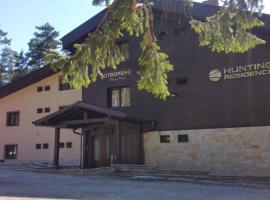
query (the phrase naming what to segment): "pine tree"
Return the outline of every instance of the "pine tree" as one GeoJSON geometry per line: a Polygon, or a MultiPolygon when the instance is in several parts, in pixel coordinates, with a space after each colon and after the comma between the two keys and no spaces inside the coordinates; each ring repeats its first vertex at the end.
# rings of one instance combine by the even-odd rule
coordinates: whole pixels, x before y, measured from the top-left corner
{"type": "Polygon", "coordinates": [[[2,80],[4,84],[11,82],[14,78],[16,74],[17,69],[16,65],[17,61],[17,52],[13,50],[9,47],[4,47],[0,55],[0,62],[3,67],[2,74],[2,80]]]}
{"type": "Polygon", "coordinates": [[[15,66],[16,68],[14,72],[15,72],[13,80],[14,79],[16,79],[25,75],[29,72],[27,63],[27,59],[23,51],[20,51],[19,55],[17,52],[16,57],[16,61],[15,66]]]}
{"type": "MultiPolygon", "coordinates": [[[[0,53],[2,53],[3,49],[4,48],[10,45],[11,40],[6,37],[7,35],[7,33],[0,29],[0,53]]],[[[0,62],[0,87],[4,85],[5,81],[6,66],[5,66],[3,62],[2,64],[1,58],[2,60],[2,56],[1,55],[0,62]]]]}
{"type": "Polygon", "coordinates": [[[2,44],[3,45],[9,45],[11,41],[11,40],[6,37],[7,35],[7,33],[0,29],[0,48],[2,44]]]}
{"type": "Polygon", "coordinates": [[[36,26],[37,31],[35,32],[34,33],[35,38],[32,38],[28,44],[29,48],[29,50],[26,54],[28,60],[28,64],[29,68],[34,69],[34,70],[44,66],[45,62],[45,57],[44,53],[48,52],[50,50],[54,50],[58,48],[61,43],[60,42],[57,38],[59,36],[59,32],[56,31],[55,28],[48,23],[44,23],[46,24],[40,26],[36,26]]]}

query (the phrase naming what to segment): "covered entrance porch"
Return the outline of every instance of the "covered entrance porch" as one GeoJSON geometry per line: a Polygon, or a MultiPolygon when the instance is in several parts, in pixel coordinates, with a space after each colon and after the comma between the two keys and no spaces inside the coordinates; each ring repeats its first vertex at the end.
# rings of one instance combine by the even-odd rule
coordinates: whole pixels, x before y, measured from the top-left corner
{"type": "Polygon", "coordinates": [[[55,129],[54,152],[54,164],[56,168],[59,168],[59,149],[61,129],[72,129],[74,134],[81,136],[81,143],[80,164],[82,169],[87,168],[104,167],[109,166],[112,164],[143,164],[144,157],[143,154],[143,139],[142,134],[151,127],[151,121],[140,119],[129,114],[111,109],[81,102],[77,102],[58,111],[33,122],[34,125],[39,126],[50,127],[55,129]]]}

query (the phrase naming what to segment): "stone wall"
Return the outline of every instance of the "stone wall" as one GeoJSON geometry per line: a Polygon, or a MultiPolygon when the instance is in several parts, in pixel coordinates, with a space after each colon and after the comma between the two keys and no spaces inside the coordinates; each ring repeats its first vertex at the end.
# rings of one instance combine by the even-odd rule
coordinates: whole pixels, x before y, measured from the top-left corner
{"type": "Polygon", "coordinates": [[[174,131],[148,132],[144,136],[145,163],[149,165],[158,165],[163,169],[191,170],[192,171],[208,171],[212,174],[217,175],[248,176],[270,176],[270,127],[247,127],[243,128],[206,129],[196,130],[174,131]],[[187,134],[189,137],[189,143],[178,143],[178,134],[187,134]],[[170,143],[160,143],[160,135],[170,135],[170,143]]]}

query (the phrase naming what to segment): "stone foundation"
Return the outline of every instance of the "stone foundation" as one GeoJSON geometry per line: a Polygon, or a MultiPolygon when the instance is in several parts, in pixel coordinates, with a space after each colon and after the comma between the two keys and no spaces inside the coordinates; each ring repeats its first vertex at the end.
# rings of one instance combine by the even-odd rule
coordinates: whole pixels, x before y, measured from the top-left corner
{"type": "Polygon", "coordinates": [[[144,138],[145,163],[148,165],[157,165],[162,169],[172,169],[192,171],[208,171],[212,174],[216,175],[237,176],[270,176],[270,126],[266,127],[255,127],[235,128],[213,129],[174,131],[151,132],[145,133],[144,138]],[[178,143],[178,134],[187,134],[189,138],[189,143],[178,143]],[[160,143],[160,135],[170,135],[170,143],[160,143]]]}

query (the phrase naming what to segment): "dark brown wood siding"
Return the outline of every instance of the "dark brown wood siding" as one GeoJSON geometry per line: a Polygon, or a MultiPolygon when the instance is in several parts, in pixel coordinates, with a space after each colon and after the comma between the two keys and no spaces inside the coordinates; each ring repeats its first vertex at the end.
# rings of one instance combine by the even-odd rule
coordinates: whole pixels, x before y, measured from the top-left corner
{"type": "MultiPolygon", "coordinates": [[[[143,91],[138,91],[136,84],[136,72],[138,64],[137,62],[139,54],[139,42],[140,38],[130,38],[130,53],[131,57],[129,61],[121,65],[119,69],[131,69],[135,71],[133,75],[125,79],[112,81],[106,80],[100,80],[89,87],[83,90],[83,101],[101,106],[107,106],[107,88],[113,87],[130,85],[131,89],[131,107],[119,109],[125,112],[131,112],[134,114],[156,120],[157,123],[156,130],[193,129],[254,126],[270,125],[270,75],[243,79],[214,82],[210,81],[209,76],[209,72],[213,69],[218,69],[222,70],[230,66],[237,66],[241,65],[261,63],[270,61],[270,44],[262,45],[247,53],[227,55],[222,53],[213,53],[207,47],[202,48],[198,46],[198,39],[195,33],[188,28],[177,36],[174,35],[174,29],[177,28],[177,21],[172,21],[166,25],[165,30],[169,32],[169,39],[160,40],[159,43],[164,51],[168,53],[175,70],[169,74],[169,87],[171,92],[177,95],[175,98],[169,98],[165,101],[161,101],[157,99],[150,94],[143,91]],[[188,84],[180,86],[176,84],[176,79],[180,77],[188,77],[188,84]]],[[[157,30],[161,27],[158,24],[157,30]]],[[[268,40],[266,36],[261,36],[268,40]]]]}

